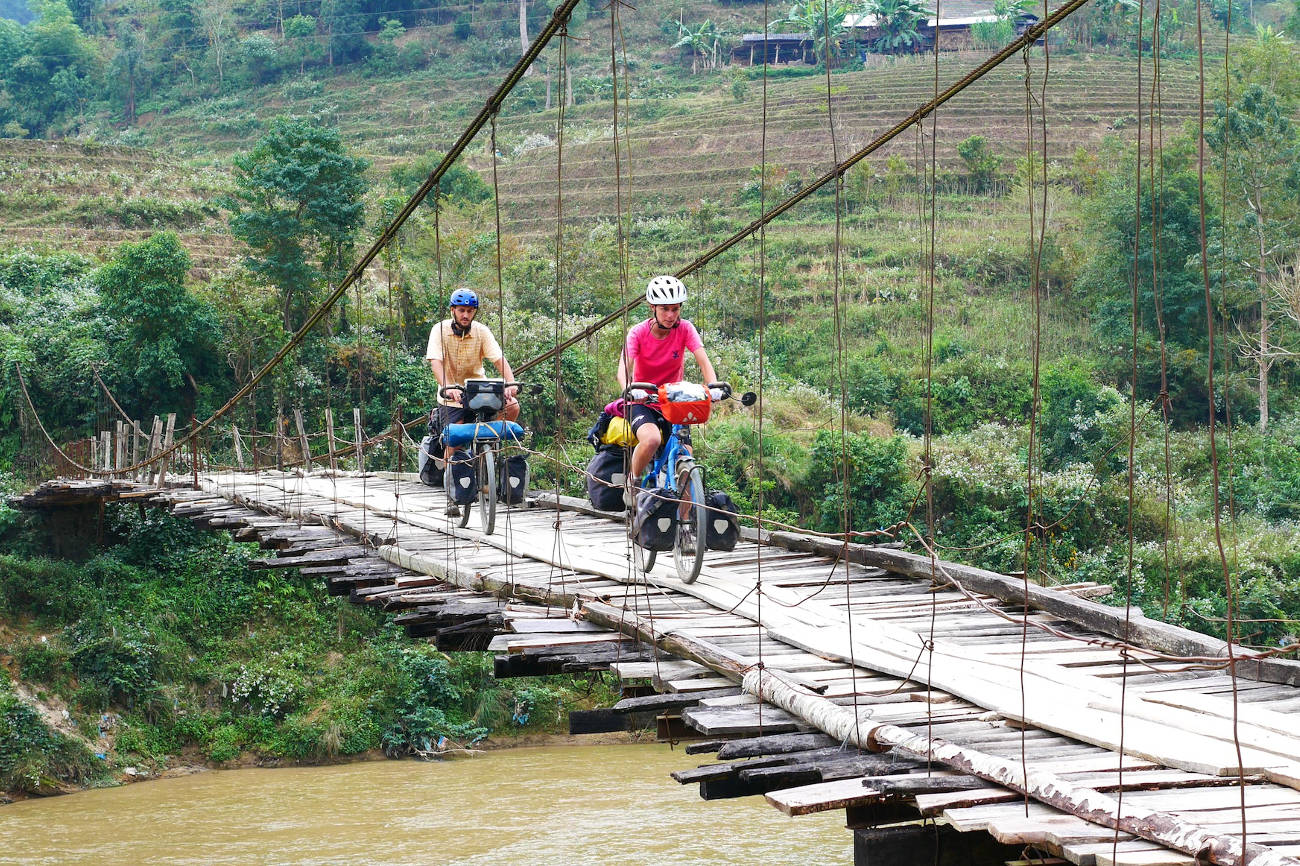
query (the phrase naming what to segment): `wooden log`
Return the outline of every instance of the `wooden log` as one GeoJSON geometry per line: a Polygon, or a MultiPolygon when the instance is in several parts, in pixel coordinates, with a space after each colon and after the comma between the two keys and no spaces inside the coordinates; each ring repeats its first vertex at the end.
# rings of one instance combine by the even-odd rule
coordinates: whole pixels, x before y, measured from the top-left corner
{"type": "Polygon", "coordinates": [[[1027,794],[1035,800],[1092,823],[1126,832],[1191,856],[1206,858],[1208,862],[1233,866],[1300,866],[1300,861],[1253,843],[1242,844],[1241,838],[1211,833],[1179,816],[1126,803],[1123,816],[1115,799],[1098,791],[1073,784],[1057,774],[1032,770],[1025,777],[1018,760],[1005,759],[906,731],[894,725],[877,725],[859,718],[852,710],[800,691],[770,674],[754,670],[745,674],[742,684],[746,691],[776,705],[836,737],[874,751],[887,748],[924,760],[934,760],[947,766],[1027,794]]]}
{"type": "Polygon", "coordinates": [[[698,704],[702,699],[734,695],[740,692],[735,688],[727,688],[685,693],[669,693],[622,699],[611,708],[615,713],[627,713],[637,711],[675,709],[698,704]]]}
{"type": "Polygon", "coordinates": [[[720,760],[768,755],[788,754],[813,749],[837,746],[838,742],[821,732],[762,736],[727,742],[718,748],[718,756],[720,760]]]}
{"type": "Polygon", "coordinates": [[[326,428],[330,467],[332,472],[337,473],[338,469],[337,460],[337,448],[334,425],[334,419],[331,407],[326,407],[325,412],[326,428]]]}
{"type": "Polygon", "coordinates": [[[353,413],[354,429],[356,446],[357,470],[360,474],[365,474],[365,460],[363,444],[364,440],[363,431],[363,427],[360,407],[353,407],[353,413]]]}
{"type": "Polygon", "coordinates": [[[310,472],[311,468],[311,457],[309,441],[304,426],[302,410],[299,408],[295,408],[293,413],[296,426],[299,436],[300,445],[302,453],[302,463],[304,472],[310,472]]]}

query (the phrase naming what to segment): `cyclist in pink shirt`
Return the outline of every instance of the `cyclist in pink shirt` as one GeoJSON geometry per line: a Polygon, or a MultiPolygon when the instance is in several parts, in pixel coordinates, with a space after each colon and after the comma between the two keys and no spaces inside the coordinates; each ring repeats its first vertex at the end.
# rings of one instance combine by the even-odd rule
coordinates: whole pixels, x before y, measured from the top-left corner
{"type": "MultiPolygon", "coordinates": [[[[630,382],[644,382],[658,386],[683,380],[686,352],[692,353],[697,361],[705,384],[716,382],[717,377],[697,331],[690,321],[681,318],[681,309],[687,294],[684,284],[673,275],[652,277],[647,287],[646,300],[651,309],[652,317],[629,329],[616,378],[621,389],[626,389],[630,382]]],[[[669,431],[667,423],[656,408],[640,404],[627,404],[626,417],[637,442],[632,456],[631,477],[639,481],[669,431]]]]}

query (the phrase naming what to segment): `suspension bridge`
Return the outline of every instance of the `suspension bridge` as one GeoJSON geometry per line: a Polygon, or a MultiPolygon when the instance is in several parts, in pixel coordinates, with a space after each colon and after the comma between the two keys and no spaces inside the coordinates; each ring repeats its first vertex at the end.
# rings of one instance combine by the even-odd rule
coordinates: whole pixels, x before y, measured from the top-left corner
{"type": "Polygon", "coordinates": [[[844,809],[859,864],[1062,862],[1086,864],[1298,863],[1300,859],[1300,745],[1291,714],[1300,707],[1300,664],[1271,658],[1098,602],[1110,589],[1087,582],[1050,588],[900,550],[788,532],[748,530],[735,551],[710,553],[697,583],[684,585],[669,564],[641,571],[622,517],[596,511],[584,501],[542,492],[499,515],[497,532],[485,535],[473,520],[463,528],[445,514],[446,497],[406,472],[200,470],[147,480],[57,479],[22,500],[30,508],[96,507],[113,500],[163,507],[204,527],[257,541],[274,553],[252,564],[266,570],[293,568],[326,581],[330,592],[392,612],[413,639],[431,639],[444,651],[492,649],[499,677],[610,669],[622,679],[625,698],[609,710],[574,715],[576,734],[655,722],[661,738],[686,741],[685,755],[712,755],[714,760],[673,774],[708,799],[759,795],[790,816],[844,809]]]}
{"type": "MultiPolygon", "coordinates": [[[[524,504],[504,508],[493,533],[448,519],[445,496],[402,469],[418,448],[400,417],[377,436],[364,430],[361,411],[310,433],[300,411],[267,434],[235,427],[232,412],[325,318],[500,109],[503,100],[553,38],[561,38],[576,0],[566,0],[428,179],[301,329],[209,418],[178,426],[173,414],[143,425],[112,401],[121,418],[94,437],[57,445],[42,424],[53,478],[18,501],[26,508],[83,516],[114,500],[164,508],[199,525],[260,543],[269,553],[252,566],[318,577],[336,594],[390,611],[413,639],[432,639],[442,650],[493,650],[501,677],[605,669],[621,677],[624,698],[612,708],[573,716],[575,733],[654,723],[663,739],[687,741],[683,768],[673,775],[708,799],[759,795],[790,816],[843,809],[859,865],[902,866],[925,863],[1300,864],[1300,740],[1290,715],[1300,707],[1300,663],[1147,619],[1137,609],[1100,603],[1110,588],[1085,582],[1052,587],[944,561],[917,532],[915,554],[873,533],[812,534],[752,519],[735,551],[709,553],[697,583],[683,584],[669,564],[643,569],[623,519],[556,492],[535,491],[524,504]],[[366,461],[380,452],[397,467],[381,472],[366,461]]],[[[1032,44],[1085,3],[1070,0],[965,76],[863,148],[819,178],[677,272],[684,278],[764,227],[906,130],[916,127],[965,87],[1032,44]]],[[[517,374],[557,359],[566,348],[627,317],[633,301],[515,369],[517,374]]],[[[24,382],[26,410],[40,421],[24,382]]]]}

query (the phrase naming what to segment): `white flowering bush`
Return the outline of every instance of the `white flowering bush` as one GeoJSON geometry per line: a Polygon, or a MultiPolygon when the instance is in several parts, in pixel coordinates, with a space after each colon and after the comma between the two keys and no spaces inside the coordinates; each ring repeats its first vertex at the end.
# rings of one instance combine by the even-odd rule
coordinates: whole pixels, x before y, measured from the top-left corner
{"type": "Polygon", "coordinates": [[[262,666],[241,665],[229,689],[229,700],[238,707],[244,708],[250,713],[280,720],[289,714],[301,692],[301,685],[281,671],[275,671],[262,666]]]}
{"type": "Polygon", "coordinates": [[[533,150],[553,147],[555,143],[552,138],[542,133],[538,133],[534,132],[529,134],[519,143],[514,146],[511,151],[512,155],[516,157],[533,150]]]}

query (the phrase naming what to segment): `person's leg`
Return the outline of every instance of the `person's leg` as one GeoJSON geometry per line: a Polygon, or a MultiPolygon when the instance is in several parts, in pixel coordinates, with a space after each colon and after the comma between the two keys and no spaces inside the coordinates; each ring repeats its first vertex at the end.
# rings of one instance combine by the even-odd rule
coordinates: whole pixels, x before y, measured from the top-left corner
{"type": "Polygon", "coordinates": [[[636,439],[636,444],[632,456],[631,475],[634,487],[639,486],[641,479],[652,461],[663,440],[658,422],[659,414],[644,406],[633,405],[626,408],[629,425],[636,439]]]}
{"type": "MultiPolygon", "coordinates": [[[[465,415],[465,410],[459,406],[445,406],[441,405],[437,408],[441,416],[442,428],[445,431],[449,425],[463,422],[465,415]]],[[[443,454],[444,466],[444,472],[450,472],[450,461],[454,452],[461,449],[445,446],[443,454]]],[[[446,508],[447,516],[460,516],[459,507],[452,501],[446,508]]]]}
{"type": "Polygon", "coordinates": [[[519,418],[521,407],[520,403],[517,399],[513,399],[505,405],[500,415],[501,418],[507,421],[515,422],[519,418]]]}

